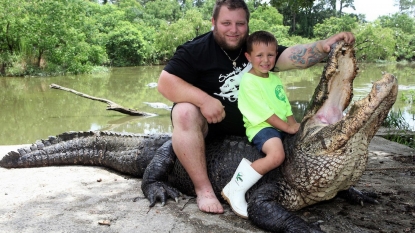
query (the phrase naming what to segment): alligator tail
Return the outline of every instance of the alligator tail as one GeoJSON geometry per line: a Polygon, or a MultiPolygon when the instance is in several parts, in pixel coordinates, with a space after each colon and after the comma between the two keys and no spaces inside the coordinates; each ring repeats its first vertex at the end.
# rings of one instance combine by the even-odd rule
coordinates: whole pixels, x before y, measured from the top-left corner
{"type": "Polygon", "coordinates": [[[93,131],[87,132],[72,132],[64,133],[55,137],[52,136],[45,140],[41,140],[37,141],[29,147],[10,152],[0,160],[0,166],[7,168],[21,168],[68,165],[91,165],[107,167],[126,174],[142,177],[145,169],[154,155],[156,150],[166,141],[170,139],[170,135],[153,135],[124,134],[111,132],[93,131]]]}

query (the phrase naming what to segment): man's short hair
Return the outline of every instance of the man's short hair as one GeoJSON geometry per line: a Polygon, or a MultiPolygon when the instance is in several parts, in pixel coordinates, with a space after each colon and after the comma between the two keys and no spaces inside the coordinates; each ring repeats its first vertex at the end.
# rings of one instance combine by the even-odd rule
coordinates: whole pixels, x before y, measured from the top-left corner
{"type": "Polygon", "coordinates": [[[216,0],[216,3],[213,9],[213,12],[212,16],[215,21],[217,20],[219,13],[220,10],[222,6],[226,6],[229,10],[243,9],[246,13],[246,19],[249,24],[250,13],[248,8],[244,0],[216,0]]]}
{"type": "Polygon", "coordinates": [[[278,48],[278,44],[277,40],[273,34],[269,32],[265,31],[256,31],[248,36],[247,41],[247,51],[248,53],[252,52],[253,46],[255,44],[263,43],[267,45],[271,44],[275,44],[278,48]]]}

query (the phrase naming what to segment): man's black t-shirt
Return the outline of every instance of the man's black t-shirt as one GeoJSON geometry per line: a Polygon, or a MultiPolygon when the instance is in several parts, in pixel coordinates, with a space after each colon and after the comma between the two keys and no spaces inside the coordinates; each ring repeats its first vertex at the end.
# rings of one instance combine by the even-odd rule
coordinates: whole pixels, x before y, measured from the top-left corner
{"type": "MultiPolygon", "coordinates": [[[[177,76],[196,87],[204,91],[211,96],[221,101],[226,113],[225,119],[219,123],[213,124],[209,124],[209,134],[222,134],[245,135],[245,130],[242,115],[237,106],[238,94],[240,80],[243,74],[249,71],[252,67],[247,60],[244,54],[246,51],[246,44],[239,50],[224,52],[214,39],[213,32],[209,32],[193,39],[178,47],[174,55],[163,69],[169,73],[177,76]],[[234,68],[232,60],[236,59],[236,65],[234,68]]],[[[287,48],[283,46],[278,46],[278,52],[277,59],[282,52],[287,48]]]]}

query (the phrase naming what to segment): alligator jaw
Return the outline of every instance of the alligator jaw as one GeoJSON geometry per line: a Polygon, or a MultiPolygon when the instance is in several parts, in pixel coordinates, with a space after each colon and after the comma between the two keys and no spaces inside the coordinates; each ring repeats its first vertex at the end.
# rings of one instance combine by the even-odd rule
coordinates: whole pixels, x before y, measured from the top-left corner
{"type": "Polygon", "coordinates": [[[355,103],[345,117],[343,125],[344,129],[343,132],[349,138],[357,131],[365,133],[370,141],[376,133],[391,109],[396,100],[398,92],[398,83],[396,77],[387,73],[383,75],[382,79],[374,83],[371,91],[367,97],[355,103]]]}
{"type": "Polygon", "coordinates": [[[319,85],[316,89],[308,109],[305,114],[300,131],[297,133],[302,142],[325,139],[318,150],[323,151],[325,153],[342,148],[353,135],[359,132],[366,134],[369,142],[379,128],[395,101],[397,96],[397,80],[392,74],[384,74],[382,79],[374,83],[370,94],[365,98],[355,103],[350,109],[348,113],[344,116],[343,112],[348,106],[353,96],[353,82],[357,72],[355,53],[353,46],[342,42],[333,45],[321,78],[319,85]]]}
{"type": "MultiPolygon", "coordinates": [[[[391,74],[384,74],[381,80],[374,83],[371,91],[365,98],[358,101],[353,104],[347,114],[339,120],[332,123],[322,123],[320,120],[320,114],[327,111],[324,107],[334,103],[329,99],[323,106],[323,111],[320,109],[315,116],[311,117],[305,124],[304,128],[309,130],[302,131],[303,140],[313,142],[317,140],[321,141],[324,137],[324,143],[319,143],[313,146],[321,145],[321,149],[320,153],[324,151],[324,153],[333,152],[341,148],[348,149],[345,146],[352,137],[358,133],[364,135],[364,138],[368,144],[383,122],[396,100],[398,91],[398,86],[397,79],[391,74]]],[[[339,110],[332,107],[330,108],[339,111],[339,110]]]]}

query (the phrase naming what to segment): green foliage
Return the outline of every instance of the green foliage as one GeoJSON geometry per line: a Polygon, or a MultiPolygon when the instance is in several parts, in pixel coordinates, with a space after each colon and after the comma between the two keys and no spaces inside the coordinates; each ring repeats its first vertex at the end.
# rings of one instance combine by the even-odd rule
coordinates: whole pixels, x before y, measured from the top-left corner
{"type": "MultiPolygon", "coordinates": [[[[215,0],[182,1],[172,0],[148,0],[96,1],[73,0],[61,1],[48,0],[36,1],[5,0],[0,2],[0,66],[0,75],[13,75],[69,73],[75,74],[93,72],[94,67],[111,66],[131,66],[164,63],[172,56],[177,46],[210,30],[212,12],[215,0]]],[[[328,0],[310,1],[306,0],[300,1],[287,0],[266,2],[257,0],[246,0],[251,14],[250,31],[267,30],[274,34],[281,45],[289,46],[324,39],[341,31],[353,31],[357,39],[356,47],[359,61],[373,62],[378,61],[415,60],[415,21],[406,14],[395,14],[391,16],[382,16],[373,23],[366,23],[361,16],[359,22],[355,17],[341,12],[345,7],[353,8],[353,0],[332,1],[328,0]],[[340,11],[336,13],[336,4],[340,4],[340,11]]]]}
{"type": "Polygon", "coordinates": [[[359,61],[370,61],[370,62],[382,60],[385,61],[394,61],[395,59],[393,55],[396,43],[393,30],[389,28],[383,28],[379,25],[375,24],[366,24],[359,26],[355,32],[356,40],[355,46],[356,48],[356,56],[359,61]]]}
{"type": "Polygon", "coordinates": [[[410,90],[407,94],[402,93],[401,96],[401,100],[409,104],[414,104],[415,100],[415,92],[414,90],[410,90]]]}
{"type": "Polygon", "coordinates": [[[407,123],[402,115],[402,113],[400,110],[397,112],[391,111],[386,118],[383,123],[382,126],[395,129],[404,130],[409,130],[410,128],[409,124],[407,123]]]}
{"type": "Polygon", "coordinates": [[[161,24],[159,30],[156,34],[156,50],[162,60],[166,60],[174,54],[176,47],[193,38],[209,31],[211,26],[211,22],[209,21],[203,20],[201,13],[195,9],[193,9],[186,12],[185,16],[174,23],[165,23],[161,24]]]}
{"type": "Polygon", "coordinates": [[[393,30],[395,38],[396,44],[394,55],[398,61],[402,60],[415,61],[415,19],[410,17],[405,14],[395,14],[391,16],[383,16],[379,18],[378,22],[381,27],[385,28],[389,28],[393,30]]]}
{"type": "Polygon", "coordinates": [[[254,32],[260,30],[264,30],[268,31],[272,33],[276,36],[278,40],[289,37],[288,31],[289,27],[283,25],[283,17],[275,8],[268,6],[260,6],[251,14],[251,18],[249,24],[250,32],[254,32]]]}
{"type": "MultiPolygon", "coordinates": [[[[22,46],[26,46],[25,45],[19,36],[25,33],[25,29],[28,22],[27,12],[24,7],[20,7],[25,3],[20,4],[19,1],[11,1],[0,1],[0,70],[0,75],[7,75],[7,70],[16,66],[12,73],[14,73],[19,70],[24,70],[25,65],[23,61],[18,63],[18,60],[25,60],[26,56],[19,54],[27,52],[22,50],[22,46]]],[[[29,47],[29,54],[31,49],[29,47]]]]}
{"type": "MultiPolygon", "coordinates": [[[[46,73],[54,73],[59,72],[68,73],[80,73],[89,72],[92,66],[102,64],[106,59],[106,51],[89,44],[96,36],[92,33],[98,31],[94,29],[93,22],[88,21],[85,10],[87,2],[80,0],[73,0],[64,2],[49,0],[39,2],[19,4],[20,12],[25,12],[25,16],[19,16],[26,20],[25,25],[13,24],[9,24],[9,28],[13,31],[16,31],[16,42],[19,45],[10,47],[10,54],[20,54],[22,67],[27,67],[26,71],[22,69],[20,76],[31,70],[37,72],[42,69],[46,73]],[[88,54],[89,50],[95,54],[88,54]],[[28,67],[38,67],[34,69],[28,67]],[[93,62],[101,62],[97,64],[93,62]]],[[[17,74],[15,71],[20,69],[10,69],[9,74],[17,74]]],[[[16,68],[15,62],[10,65],[16,68]]]]}
{"type": "Polygon", "coordinates": [[[146,54],[150,54],[145,50],[149,49],[147,42],[144,38],[141,32],[135,27],[130,23],[125,21],[108,34],[108,42],[106,47],[110,58],[113,65],[118,66],[128,66],[141,65],[145,64],[146,54]]]}
{"type": "Polygon", "coordinates": [[[182,15],[179,4],[177,0],[153,0],[155,1],[150,1],[145,4],[145,11],[142,19],[150,25],[156,27],[164,22],[168,23],[172,23],[180,19],[182,15]]]}
{"type": "Polygon", "coordinates": [[[337,33],[344,31],[351,31],[358,26],[357,25],[356,19],[350,16],[347,15],[341,18],[332,17],[323,21],[323,23],[316,24],[314,27],[314,34],[317,39],[325,39],[337,33]]]}
{"type": "Polygon", "coordinates": [[[280,13],[284,15],[284,25],[290,27],[289,31],[291,35],[296,36],[294,35],[311,38],[313,35],[313,27],[316,23],[321,22],[325,19],[335,15],[333,9],[326,9],[326,7],[330,5],[325,2],[327,1],[313,1],[303,0],[299,1],[295,0],[270,0],[270,4],[276,8],[280,13]]]}
{"type": "Polygon", "coordinates": [[[138,1],[134,0],[124,0],[119,2],[118,7],[124,14],[126,20],[130,22],[134,22],[140,20],[138,19],[142,18],[145,11],[144,8],[138,1]]]}
{"type": "Polygon", "coordinates": [[[253,19],[262,20],[268,24],[271,25],[283,25],[283,15],[280,14],[277,9],[270,6],[260,6],[253,12],[251,14],[251,18],[253,19]]]}
{"type": "Polygon", "coordinates": [[[383,16],[379,17],[379,23],[382,27],[386,27],[400,29],[403,33],[412,34],[410,33],[415,33],[415,24],[414,26],[415,21],[414,18],[412,18],[405,14],[401,14],[397,13],[390,16],[383,16]]]}
{"type": "Polygon", "coordinates": [[[280,45],[282,41],[288,41],[285,39],[289,38],[289,27],[283,25],[283,17],[275,8],[268,6],[260,6],[251,14],[251,18],[249,24],[249,28],[251,33],[256,31],[263,30],[269,31],[275,35],[280,45]]]}
{"type": "Polygon", "coordinates": [[[215,4],[216,0],[206,0],[202,3],[204,4],[199,8],[197,9],[202,13],[202,17],[204,20],[208,20],[210,21],[212,17],[213,9],[213,8],[215,4]]]}
{"type": "Polygon", "coordinates": [[[395,130],[393,134],[386,135],[385,138],[392,141],[405,145],[412,148],[415,148],[415,140],[413,136],[413,134],[407,134],[407,132],[410,132],[410,128],[411,128],[404,118],[401,111],[400,110],[397,112],[389,112],[388,116],[387,117],[384,121],[382,125],[382,126],[398,130],[397,133],[395,130]]]}

